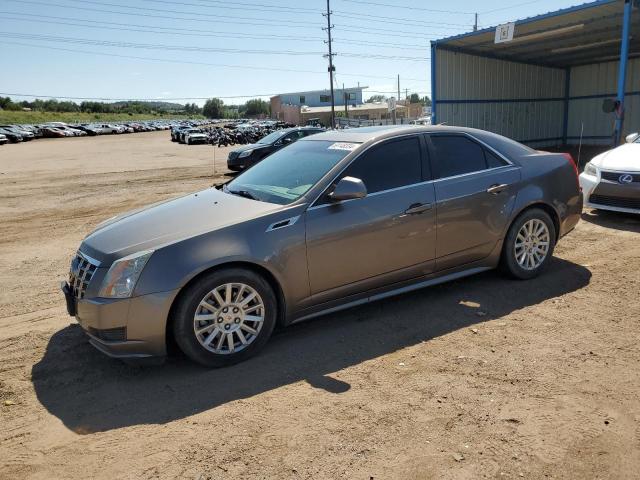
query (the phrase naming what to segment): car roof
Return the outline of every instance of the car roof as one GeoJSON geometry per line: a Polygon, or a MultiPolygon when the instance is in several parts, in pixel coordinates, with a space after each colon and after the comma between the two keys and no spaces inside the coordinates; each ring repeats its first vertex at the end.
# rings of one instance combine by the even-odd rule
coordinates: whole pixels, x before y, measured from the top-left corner
{"type": "Polygon", "coordinates": [[[310,137],[306,137],[303,141],[319,141],[317,140],[363,143],[378,138],[389,138],[408,133],[459,133],[464,132],[477,135],[487,134],[488,132],[472,128],[437,125],[433,126],[425,125],[386,125],[382,126],[376,126],[364,127],[340,130],[328,130],[310,137]]]}

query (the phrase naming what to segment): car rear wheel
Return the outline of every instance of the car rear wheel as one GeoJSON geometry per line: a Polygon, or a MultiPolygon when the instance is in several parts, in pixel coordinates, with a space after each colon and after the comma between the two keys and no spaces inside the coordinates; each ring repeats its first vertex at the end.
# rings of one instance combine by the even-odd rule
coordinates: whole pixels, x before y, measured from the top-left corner
{"type": "Polygon", "coordinates": [[[533,208],[522,213],[512,224],[505,239],[501,260],[503,269],[513,277],[520,279],[528,279],[536,277],[544,270],[553,254],[556,237],[555,227],[552,220],[546,212],[537,208],[533,208]]]}
{"type": "Polygon", "coordinates": [[[277,302],[273,290],[265,279],[250,270],[233,268],[216,271],[206,275],[186,290],[179,300],[175,310],[174,325],[175,340],[185,354],[193,360],[208,367],[220,367],[234,364],[247,359],[256,354],[267,342],[276,324],[277,302]]]}

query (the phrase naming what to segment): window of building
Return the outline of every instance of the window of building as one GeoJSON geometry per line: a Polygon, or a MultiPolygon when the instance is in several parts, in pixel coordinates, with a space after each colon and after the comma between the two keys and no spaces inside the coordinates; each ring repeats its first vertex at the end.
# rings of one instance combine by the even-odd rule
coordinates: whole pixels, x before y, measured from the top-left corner
{"type": "Polygon", "coordinates": [[[356,100],[356,93],[352,92],[351,93],[347,93],[347,99],[350,100],[356,100]]]}
{"type": "Polygon", "coordinates": [[[306,101],[306,97],[304,95],[300,95],[302,96],[299,96],[299,102],[300,104],[304,104],[306,101]]]}
{"type": "Polygon", "coordinates": [[[320,95],[320,102],[325,103],[331,102],[331,96],[329,95],[320,95]]]}

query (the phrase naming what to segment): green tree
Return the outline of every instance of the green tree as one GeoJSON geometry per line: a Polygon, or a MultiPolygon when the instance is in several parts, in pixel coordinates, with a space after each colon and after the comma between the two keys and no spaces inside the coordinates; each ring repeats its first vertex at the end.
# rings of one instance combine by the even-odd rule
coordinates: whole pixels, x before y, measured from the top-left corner
{"type": "Polygon", "coordinates": [[[265,101],[261,99],[253,99],[246,102],[244,112],[248,116],[253,116],[263,114],[270,114],[270,105],[265,101]]]}
{"type": "Polygon", "coordinates": [[[208,118],[224,118],[224,104],[222,100],[217,98],[207,99],[201,112],[208,118]]]}
{"type": "Polygon", "coordinates": [[[386,101],[387,99],[388,98],[384,95],[378,94],[372,96],[365,101],[365,103],[370,103],[386,101]]]}

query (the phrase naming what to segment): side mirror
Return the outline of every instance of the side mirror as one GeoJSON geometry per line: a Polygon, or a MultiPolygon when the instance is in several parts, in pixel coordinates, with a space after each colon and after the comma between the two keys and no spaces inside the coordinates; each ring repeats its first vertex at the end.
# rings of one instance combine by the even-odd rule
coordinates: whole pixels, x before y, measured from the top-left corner
{"type": "Polygon", "coordinates": [[[625,142],[628,143],[632,143],[637,140],[640,136],[640,133],[636,132],[628,135],[625,137],[625,142]]]}
{"type": "Polygon", "coordinates": [[[367,190],[365,185],[361,179],[347,176],[342,178],[337,184],[333,191],[329,194],[329,198],[333,201],[341,201],[362,198],[367,195],[367,190]]]}
{"type": "Polygon", "coordinates": [[[286,137],[281,141],[285,144],[288,144],[293,142],[292,138],[288,137],[286,137]]]}

